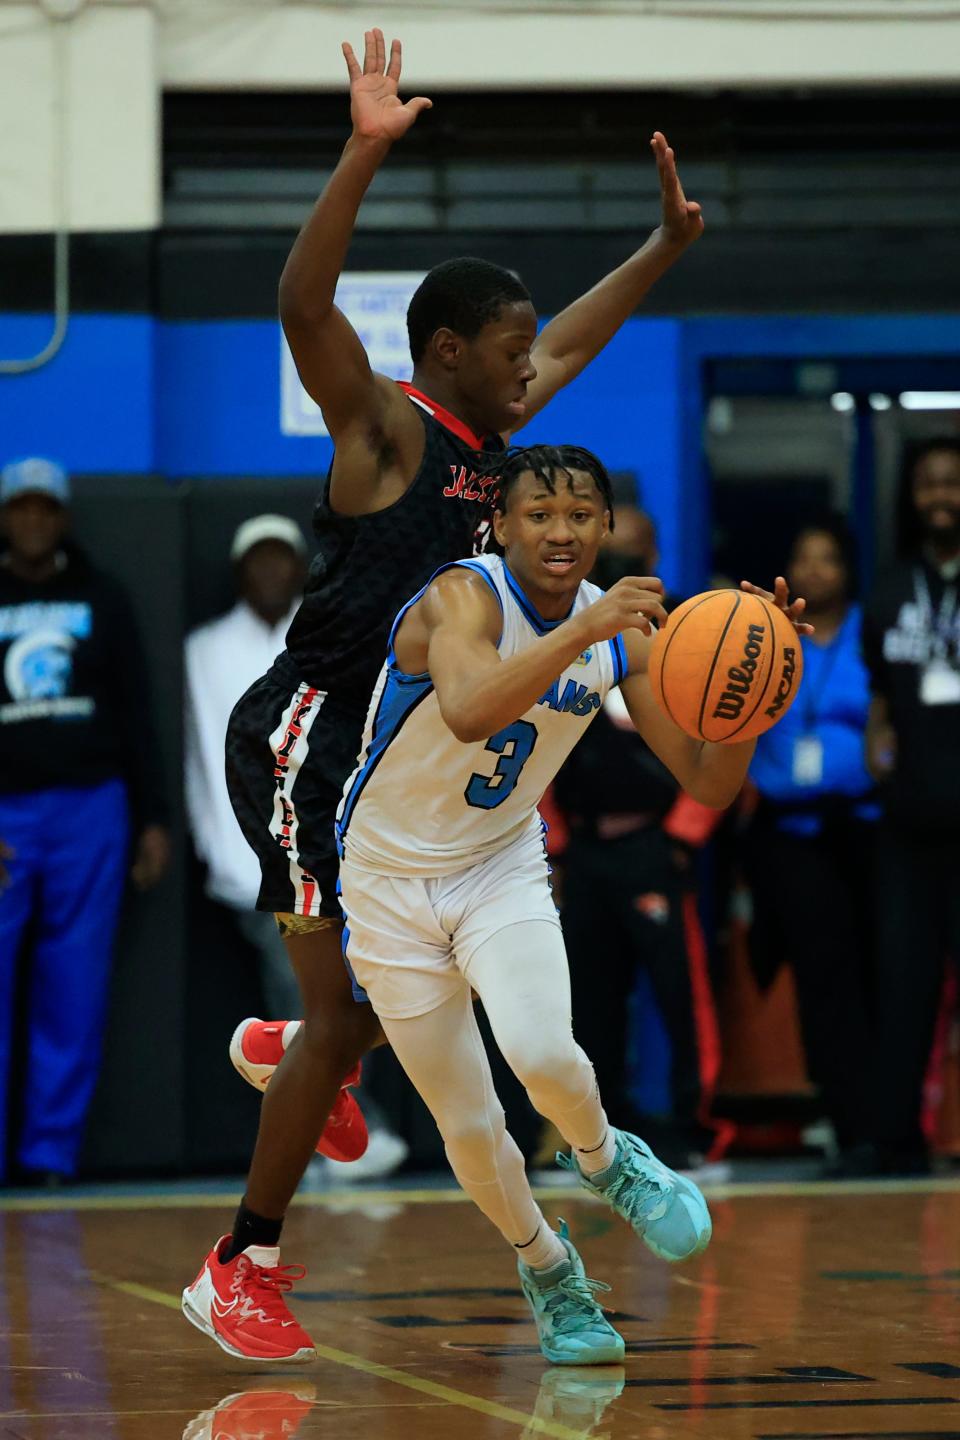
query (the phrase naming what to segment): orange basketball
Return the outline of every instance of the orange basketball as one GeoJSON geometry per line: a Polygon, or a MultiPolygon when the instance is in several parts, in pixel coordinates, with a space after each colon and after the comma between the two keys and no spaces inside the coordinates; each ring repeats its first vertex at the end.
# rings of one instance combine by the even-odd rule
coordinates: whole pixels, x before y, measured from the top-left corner
{"type": "Polygon", "coordinates": [[[773,726],[789,710],[801,682],[803,663],[801,643],[792,625],[779,608],[757,596],[734,590],[715,590],[693,597],[677,608],[654,639],[649,658],[649,674],[654,695],[674,722],[691,737],[719,743],[735,743],[758,736],[773,726]]]}

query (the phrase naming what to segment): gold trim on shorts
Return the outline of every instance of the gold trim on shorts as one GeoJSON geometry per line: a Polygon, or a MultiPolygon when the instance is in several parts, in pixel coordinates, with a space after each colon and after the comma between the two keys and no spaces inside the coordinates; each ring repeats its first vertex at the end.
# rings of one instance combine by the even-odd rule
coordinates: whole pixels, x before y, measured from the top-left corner
{"type": "Polygon", "coordinates": [[[324,916],[304,916],[289,912],[275,912],[274,916],[280,935],[285,938],[314,933],[333,927],[339,927],[342,923],[338,918],[324,916]]]}

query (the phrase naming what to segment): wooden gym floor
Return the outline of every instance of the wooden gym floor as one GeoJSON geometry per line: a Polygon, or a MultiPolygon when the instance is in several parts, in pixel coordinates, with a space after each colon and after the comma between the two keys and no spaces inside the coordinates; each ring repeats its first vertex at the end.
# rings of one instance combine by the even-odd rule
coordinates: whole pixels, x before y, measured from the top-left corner
{"type": "Polygon", "coordinates": [[[544,1364],[515,1278],[512,1257],[482,1217],[452,1191],[361,1191],[306,1197],[287,1222],[283,1259],[309,1266],[294,1306],[316,1340],[320,1358],[310,1367],[261,1370],[230,1359],[180,1317],[178,1295],[231,1215],[225,1196],[102,1194],[49,1199],[11,1197],[0,1202],[0,1438],[10,1440],[287,1440],[324,1435],[339,1440],[426,1440],[609,1436],[613,1440],[866,1440],[960,1440],[960,1182],[895,1186],[730,1188],[713,1193],[714,1241],[705,1255],[688,1266],[665,1267],[601,1206],[572,1192],[542,1191],[548,1216],[565,1215],[591,1275],[614,1284],[609,1300],[629,1348],[624,1369],[563,1370],[544,1364]]]}

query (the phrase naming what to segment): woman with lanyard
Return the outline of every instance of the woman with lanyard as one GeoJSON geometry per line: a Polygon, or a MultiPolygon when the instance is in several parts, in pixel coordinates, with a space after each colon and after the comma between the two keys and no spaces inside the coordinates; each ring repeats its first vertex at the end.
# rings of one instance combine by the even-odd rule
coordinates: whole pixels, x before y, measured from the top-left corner
{"type": "Polygon", "coordinates": [[[869,1173],[875,1157],[869,1141],[870,1053],[867,998],[872,962],[873,861],[878,808],[863,755],[870,696],[867,672],[861,657],[861,611],[853,601],[856,581],[853,540],[841,517],[831,516],[805,527],[793,542],[788,572],[791,589],[807,596],[807,616],[815,626],[815,635],[803,638],[804,682],[795,705],[781,723],[760,738],[750,774],[759,798],[744,854],[754,899],[753,953],[756,969],[770,978],[783,959],[793,966],[807,1065],[836,1133],[838,1152],[829,1172],[839,1176],[869,1173]]]}

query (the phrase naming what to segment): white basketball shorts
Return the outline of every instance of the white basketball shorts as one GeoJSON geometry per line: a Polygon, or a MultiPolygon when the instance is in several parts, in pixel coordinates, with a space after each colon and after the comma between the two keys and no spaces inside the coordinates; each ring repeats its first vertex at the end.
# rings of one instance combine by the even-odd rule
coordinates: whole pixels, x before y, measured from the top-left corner
{"type": "Polygon", "coordinates": [[[441,878],[386,876],[361,869],[343,858],[340,870],[341,902],[346,918],[344,954],[356,981],[364,988],[378,1015],[392,1020],[428,1013],[468,984],[464,973],[477,949],[504,928],[523,921],[544,920],[560,928],[560,920],[552,896],[541,833],[525,835],[482,862],[441,878]]]}

